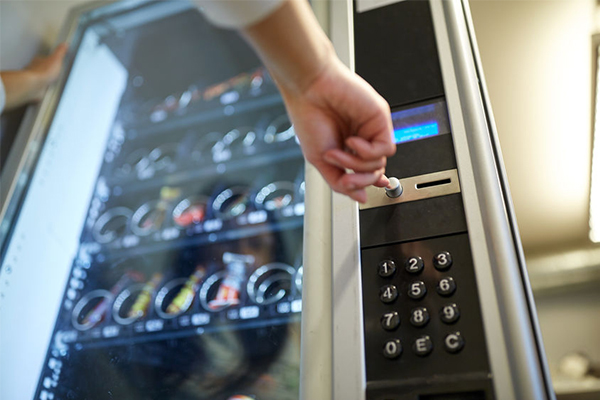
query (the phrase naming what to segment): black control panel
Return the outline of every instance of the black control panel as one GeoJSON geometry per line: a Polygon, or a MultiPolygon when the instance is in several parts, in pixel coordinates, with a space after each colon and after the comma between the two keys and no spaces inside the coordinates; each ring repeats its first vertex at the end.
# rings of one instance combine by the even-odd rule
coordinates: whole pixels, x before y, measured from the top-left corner
{"type": "Polygon", "coordinates": [[[380,92],[391,106],[397,153],[388,159],[387,175],[398,178],[403,188],[396,198],[387,197],[383,191],[369,193],[369,202],[360,207],[361,268],[365,340],[364,344],[368,400],[495,400],[479,298],[452,136],[429,2],[409,0],[355,14],[356,70],[380,92]]]}

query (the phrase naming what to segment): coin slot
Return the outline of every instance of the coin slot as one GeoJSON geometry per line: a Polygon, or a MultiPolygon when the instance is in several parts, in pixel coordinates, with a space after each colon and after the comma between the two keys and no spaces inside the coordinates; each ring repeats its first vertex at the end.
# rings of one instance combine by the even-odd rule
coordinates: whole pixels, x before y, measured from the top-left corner
{"type": "Polygon", "coordinates": [[[429,182],[419,183],[416,184],[416,189],[418,190],[436,186],[446,185],[451,183],[451,179],[449,178],[447,179],[443,179],[429,182]]]}

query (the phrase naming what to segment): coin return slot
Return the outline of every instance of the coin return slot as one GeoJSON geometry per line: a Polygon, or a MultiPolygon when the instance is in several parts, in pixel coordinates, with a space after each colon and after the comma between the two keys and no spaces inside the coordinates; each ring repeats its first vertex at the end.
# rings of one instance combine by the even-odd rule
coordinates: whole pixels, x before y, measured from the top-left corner
{"type": "Polygon", "coordinates": [[[436,186],[446,185],[451,183],[451,179],[447,178],[449,179],[445,179],[428,182],[422,183],[417,183],[416,185],[416,189],[418,190],[436,186]]]}

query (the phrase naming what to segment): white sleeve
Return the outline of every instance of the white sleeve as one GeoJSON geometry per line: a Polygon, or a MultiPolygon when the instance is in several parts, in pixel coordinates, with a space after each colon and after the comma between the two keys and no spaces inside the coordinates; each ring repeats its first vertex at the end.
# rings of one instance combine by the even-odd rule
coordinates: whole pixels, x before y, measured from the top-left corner
{"type": "Polygon", "coordinates": [[[285,0],[194,0],[194,2],[211,22],[215,25],[224,28],[243,28],[258,22],[267,16],[277,8],[285,0]]]}
{"type": "Polygon", "coordinates": [[[6,95],[4,85],[0,76],[0,114],[4,110],[6,98],[6,95]]]}

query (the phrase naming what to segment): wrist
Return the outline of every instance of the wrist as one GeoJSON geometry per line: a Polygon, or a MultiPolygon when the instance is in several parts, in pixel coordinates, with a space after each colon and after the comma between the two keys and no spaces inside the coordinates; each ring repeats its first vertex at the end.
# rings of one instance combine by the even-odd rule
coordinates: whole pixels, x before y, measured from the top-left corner
{"type": "Polygon", "coordinates": [[[255,25],[245,28],[243,32],[257,51],[273,77],[283,91],[291,93],[303,93],[322,72],[330,61],[336,57],[332,44],[322,30],[306,0],[285,0],[279,8],[266,18],[255,25]]]}

